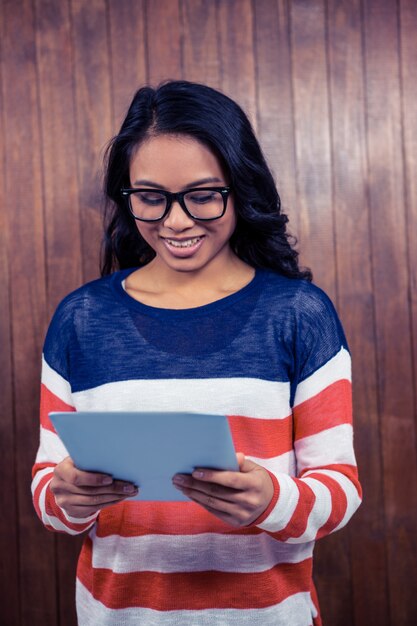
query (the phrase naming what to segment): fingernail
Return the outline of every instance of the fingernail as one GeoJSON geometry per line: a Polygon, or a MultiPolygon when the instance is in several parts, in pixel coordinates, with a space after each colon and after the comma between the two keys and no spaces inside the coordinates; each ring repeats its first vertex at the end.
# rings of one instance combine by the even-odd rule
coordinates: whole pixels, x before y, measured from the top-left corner
{"type": "Polygon", "coordinates": [[[137,490],[136,486],[132,485],[125,485],[123,488],[123,492],[126,493],[132,493],[136,491],[137,490]]]}
{"type": "Polygon", "coordinates": [[[183,484],[185,483],[185,479],[184,477],[180,475],[177,475],[173,477],[173,482],[177,484],[183,484]]]}
{"type": "Polygon", "coordinates": [[[192,473],[193,477],[198,478],[203,478],[204,476],[204,472],[202,471],[197,470],[192,473]]]}
{"type": "Polygon", "coordinates": [[[106,476],[102,478],[101,483],[104,485],[109,485],[113,483],[113,478],[110,476],[106,476]]]}

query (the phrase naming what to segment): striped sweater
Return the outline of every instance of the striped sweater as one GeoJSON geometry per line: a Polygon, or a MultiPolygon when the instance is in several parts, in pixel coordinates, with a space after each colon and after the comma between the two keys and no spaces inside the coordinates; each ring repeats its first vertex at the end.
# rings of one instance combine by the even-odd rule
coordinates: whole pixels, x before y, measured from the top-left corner
{"type": "Polygon", "coordinates": [[[73,534],[87,532],[77,567],[77,612],[80,626],[206,626],[307,626],[321,623],[312,576],[312,557],[315,540],[344,526],[360,504],[361,492],[353,449],[350,358],[343,331],[331,302],[321,290],[305,281],[286,278],[269,271],[257,270],[254,279],[240,291],[205,306],[182,310],[160,309],[142,304],[127,295],[122,283],[131,270],[124,270],[81,287],[61,301],[48,330],[43,355],[40,445],[33,471],[32,492],[36,511],[47,529],[73,534]],[[266,511],[250,526],[238,529],[227,525],[193,502],[124,501],[86,519],[71,518],[57,504],[49,487],[54,466],[68,455],[48,418],[48,412],[59,410],[163,410],[227,414],[236,449],[270,471],[274,484],[274,496],[266,511]]]}

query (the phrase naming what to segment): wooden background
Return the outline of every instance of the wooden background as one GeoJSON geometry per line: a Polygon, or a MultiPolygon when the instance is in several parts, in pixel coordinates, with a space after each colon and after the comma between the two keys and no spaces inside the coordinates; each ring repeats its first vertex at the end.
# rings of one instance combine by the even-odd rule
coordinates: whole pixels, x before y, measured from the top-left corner
{"type": "Polygon", "coordinates": [[[98,275],[98,253],[101,229],[101,186],[103,146],[117,130],[133,92],[142,84],[168,78],[187,78],[219,87],[239,101],[249,113],[275,173],[282,198],[301,246],[303,262],[313,268],[315,279],[336,302],[350,342],[354,362],[356,447],[366,502],[347,529],[317,544],[316,576],[326,626],[417,625],[417,449],[416,445],[417,303],[417,2],[406,0],[1,0],[0,5],[0,144],[0,265],[1,279],[0,356],[1,449],[0,460],[0,554],[1,624],[5,626],[74,626],[73,580],[79,540],[46,532],[34,515],[29,491],[30,471],[38,443],[37,413],[40,357],[46,325],[57,303],[68,291],[98,275]]]}

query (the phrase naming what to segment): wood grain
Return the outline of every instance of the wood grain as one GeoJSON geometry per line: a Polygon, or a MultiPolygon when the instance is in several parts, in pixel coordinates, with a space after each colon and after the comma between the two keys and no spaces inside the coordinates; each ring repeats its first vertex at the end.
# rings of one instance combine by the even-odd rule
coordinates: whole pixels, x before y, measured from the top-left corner
{"type": "Polygon", "coordinates": [[[307,3],[302,0],[294,0],[290,5],[292,73],[294,104],[297,180],[297,195],[300,218],[299,236],[302,263],[313,268],[316,282],[334,299],[336,295],[336,276],[334,234],[334,220],[332,204],[331,155],[330,145],[329,104],[325,39],[325,13],[323,1],[319,0],[307,3]]]}
{"type": "Polygon", "coordinates": [[[367,130],[372,242],[376,329],[378,395],[383,457],[383,482],[385,497],[385,527],[388,559],[387,567],[389,602],[392,622],[399,626],[417,622],[417,606],[414,589],[404,581],[417,579],[416,542],[415,521],[417,517],[417,476],[413,386],[408,287],[407,239],[404,202],[405,196],[402,142],[398,44],[398,26],[395,2],[374,3],[366,1],[364,18],[366,62],[367,130]]]}
{"type": "Polygon", "coordinates": [[[112,113],[110,87],[110,71],[108,29],[108,18],[105,0],[91,0],[87,2],[80,0],[71,0],[72,11],[74,62],[76,117],[77,129],[76,138],[78,150],[78,174],[79,196],[78,204],[80,212],[82,259],[83,281],[95,279],[99,272],[99,253],[102,236],[102,217],[103,197],[102,193],[103,175],[103,158],[105,148],[113,133],[112,113]]]}
{"type": "MultiPolygon", "coordinates": [[[[356,437],[356,451],[365,498],[364,503],[345,533],[346,551],[352,578],[350,619],[356,626],[374,624],[382,625],[389,623],[388,597],[385,572],[386,548],[384,538],[384,496],[382,482],[375,482],[375,477],[382,475],[380,425],[376,391],[375,314],[370,259],[371,247],[369,223],[370,215],[367,194],[367,164],[361,12],[359,0],[330,0],[328,4],[328,37],[332,140],[333,184],[333,204],[335,212],[336,252],[339,309],[352,353],[354,392],[354,424],[361,437],[356,437]]],[[[336,616],[332,615],[328,623],[336,623],[336,616]]],[[[345,583],[350,588],[348,579],[345,583]]]]}
{"type": "Polygon", "coordinates": [[[290,220],[289,231],[295,235],[298,233],[300,217],[298,210],[298,200],[296,194],[296,174],[292,82],[290,50],[289,15],[287,3],[283,0],[272,2],[268,0],[261,0],[254,3],[256,67],[256,80],[258,107],[258,135],[269,165],[274,173],[284,212],[288,213],[290,220]]]}
{"type": "Polygon", "coordinates": [[[413,357],[414,389],[414,416],[417,424],[417,174],[417,108],[415,104],[417,100],[417,47],[415,43],[415,34],[417,30],[417,12],[415,3],[411,0],[403,0],[400,4],[400,32],[402,107],[402,130],[404,146],[405,180],[406,220],[408,251],[409,285],[409,297],[411,317],[411,348],[413,357]]]}
{"type": "Polygon", "coordinates": [[[3,40],[4,119],[7,123],[4,130],[6,158],[5,169],[6,193],[12,208],[8,213],[9,239],[8,243],[10,287],[11,331],[13,350],[13,394],[14,398],[16,461],[15,469],[16,491],[16,506],[19,514],[18,531],[19,548],[20,626],[33,626],[34,615],[41,614],[44,626],[56,626],[57,620],[54,537],[46,532],[35,518],[29,489],[31,469],[39,438],[39,427],[37,413],[41,351],[46,322],[46,305],[44,240],[45,226],[43,210],[42,162],[39,156],[41,141],[39,122],[39,103],[33,5],[27,0],[17,4],[9,0],[3,3],[3,16],[6,25],[3,40]],[[24,80],[16,80],[16,76],[25,76],[24,80]]]}
{"type": "Polygon", "coordinates": [[[219,53],[218,30],[218,16],[217,3],[204,0],[181,0],[181,6],[182,29],[183,35],[183,73],[187,80],[206,84],[215,88],[221,88],[221,76],[222,64],[219,53]]]}
{"type": "Polygon", "coordinates": [[[41,351],[47,323],[59,299],[79,284],[97,276],[102,224],[102,151],[120,124],[134,91],[147,81],[155,85],[168,78],[185,78],[222,88],[248,111],[275,174],[292,230],[299,236],[302,262],[312,267],[316,280],[336,302],[352,351],[356,446],[365,503],[346,529],[318,542],[315,571],[325,626],[410,626],[417,623],[415,584],[417,577],[417,444],[416,440],[417,336],[417,113],[417,9],[414,0],[63,0],[4,0],[0,4],[0,167],[0,278],[2,282],[0,321],[1,474],[5,487],[1,493],[0,547],[4,556],[0,570],[0,586],[5,599],[0,614],[1,626],[75,626],[74,591],[75,563],[82,538],[60,537],[44,531],[33,510],[29,490],[30,472],[38,441],[38,395],[41,351]]]}
{"type": "Polygon", "coordinates": [[[219,2],[218,8],[219,50],[222,61],[221,88],[228,95],[238,101],[248,116],[254,128],[257,129],[258,115],[256,97],[255,68],[255,61],[253,51],[253,37],[254,33],[253,10],[250,0],[229,0],[225,2],[219,2]]]}
{"type": "Polygon", "coordinates": [[[148,79],[152,86],[157,86],[160,82],[168,80],[178,80],[183,78],[182,61],[182,43],[181,22],[179,0],[172,0],[168,2],[161,0],[146,0],[146,36],[148,71],[148,79]]]}
{"type": "Polygon", "coordinates": [[[120,0],[116,2],[108,2],[108,15],[110,34],[109,48],[110,52],[111,76],[112,118],[111,123],[114,135],[117,132],[124,118],[131,100],[137,89],[147,83],[147,58],[144,0],[120,0]]]}
{"type": "MultiPolygon", "coordinates": [[[[7,602],[3,602],[0,611],[0,620],[7,624],[19,624],[19,568],[18,515],[16,497],[16,477],[15,473],[16,455],[15,420],[13,389],[13,349],[11,331],[11,292],[9,258],[8,252],[10,235],[8,224],[10,204],[6,192],[6,166],[7,158],[5,132],[6,122],[5,117],[0,115],[0,205],[3,209],[0,213],[0,283],[2,287],[2,296],[0,300],[0,446],[0,474],[4,486],[0,491],[0,552],[3,556],[0,566],[0,588],[7,602]]],[[[4,64],[5,56],[3,49],[5,39],[4,18],[4,5],[0,5],[0,59],[4,60],[0,64],[0,111],[4,111],[4,95],[6,87],[4,76],[5,69],[4,64]]]]}

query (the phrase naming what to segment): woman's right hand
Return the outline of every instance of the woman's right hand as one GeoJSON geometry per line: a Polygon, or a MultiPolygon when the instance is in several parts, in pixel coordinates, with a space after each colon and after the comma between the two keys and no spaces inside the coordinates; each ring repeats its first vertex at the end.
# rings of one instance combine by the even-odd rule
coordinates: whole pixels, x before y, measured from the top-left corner
{"type": "Polygon", "coordinates": [[[76,518],[86,518],[106,507],[117,503],[137,494],[138,488],[131,483],[115,479],[105,474],[82,471],[76,468],[71,457],[66,457],[63,461],[56,465],[50,487],[57,504],[70,516],[76,518]]]}

